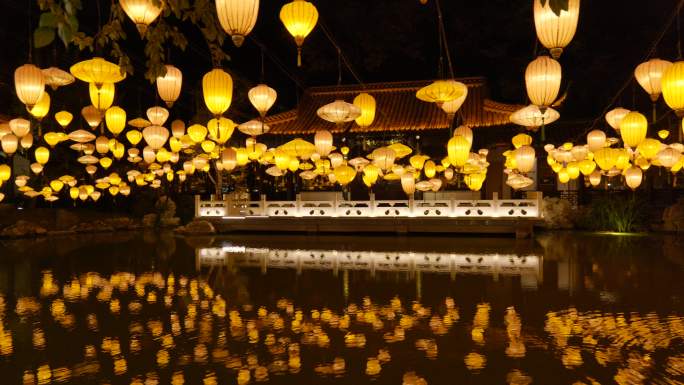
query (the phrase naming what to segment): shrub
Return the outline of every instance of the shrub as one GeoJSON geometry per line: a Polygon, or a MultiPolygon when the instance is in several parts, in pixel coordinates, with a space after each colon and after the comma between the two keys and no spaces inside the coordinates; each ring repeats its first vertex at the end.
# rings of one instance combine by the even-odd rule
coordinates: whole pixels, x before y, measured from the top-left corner
{"type": "Polygon", "coordinates": [[[646,221],[646,206],[642,200],[634,197],[611,196],[594,200],[590,205],[583,210],[583,214],[579,226],[586,229],[596,231],[633,232],[644,228],[646,221]]]}

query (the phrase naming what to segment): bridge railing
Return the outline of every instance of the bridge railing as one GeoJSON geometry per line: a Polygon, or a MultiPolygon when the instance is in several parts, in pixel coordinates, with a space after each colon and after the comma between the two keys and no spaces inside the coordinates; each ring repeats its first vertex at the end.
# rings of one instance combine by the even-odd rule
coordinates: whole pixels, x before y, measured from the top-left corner
{"type": "Polygon", "coordinates": [[[354,201],[338,199],[328,200],[301,200],[299,196],[295,201],[267,201],[264,196],[260,201],[236,202],[229,199],[221,200],[201,200],[197,195],[195,199],[195,217],[330,217],[347,218],[380,217],[391,218],[395,217],[450,218],[541,218],[542,212],[541,192],[533,199],[498,199],[495,193],[491,200],[473,200],[453,199],[431,200],[375,200],[373,196],[368,201],[354,201]]]}

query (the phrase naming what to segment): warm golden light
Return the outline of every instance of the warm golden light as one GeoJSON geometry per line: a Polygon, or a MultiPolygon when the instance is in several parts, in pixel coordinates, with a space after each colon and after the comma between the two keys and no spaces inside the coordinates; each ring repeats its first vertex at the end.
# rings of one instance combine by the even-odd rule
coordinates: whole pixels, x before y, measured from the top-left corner
{"type": "Polygon", "coordinates": [[[163,1],[147,0],[118,0],[121,7],[129,18],[133,21],[141,36],[144,36],[148,26],[161,14],[163,1]],[[155,5],[160,3],[160,6],[155,5]]]}
{"type": "Polygon", "coordinates": [[[31,109],[41,98],[45,89],[45,80],[40,68],[32,64],[24,64],[16,69],[14,73],[15,88],[17,96],[22,103],[26,105],[27,108],[31,109]]]}
{"type": "Polygon", "coordinates": [[[176,66],[165,64],[166,72],[164,76],[157,77],[156,83],[159,96],[166,104],[170,108],[179,97],[181,92],[183,76],[181,71],[176,66]]]}
{"type": "Polygon", "coordinates": [[[216,116],[219,116],[229,109],[232,101],[233,85],[232,77],[226,72],[220,69],[216,68],[204,75],[202,82],[204,100],[207,107],[212,114],[216,116]]]}
{"type": "Polygon", "coordinates": [[[316,8],[312,3],[305,0],[295,0],[290,3],[286,4],[281,8],[280,15],[280,19],[290,34],[294,37],[298,50],[298,55],[297,64],[301,67],[301,56],[302,46],[306,37],[309,35],[316,25],[318,18],[318,12],[316,8]]]}
{"type": "Polygon", "coordinates": [[[562,77],[561,65],[555,60],[547,56],[540,56],[528,64],[525,74],[525,80],[528,97],[534,105],[538,106],[542,111],[547,107],[552,105],[558,96],[562,77]]]}
{"type": "Polygon", "coordinates": [[[533,9],[536,33],[539,40],[550,52],[552,56],[557,59],[561,54],[563,50],[572,40],[576,32],[579,16],[580,0],[569,0],[567,10],[561,10],[558,16],[551,8],[551,2],[547,0],[543,6],[541,0],[534,0],[534,5],[533,9]]]}
{"type": "Polygon", "coordinates": [[[259,0],[216,0],[216,8],[219,21],[224,31],[231,36],[232,40],[238,48],[242,45],[246,36],[252,31],[256,23],[259,9],[259,0]]]}

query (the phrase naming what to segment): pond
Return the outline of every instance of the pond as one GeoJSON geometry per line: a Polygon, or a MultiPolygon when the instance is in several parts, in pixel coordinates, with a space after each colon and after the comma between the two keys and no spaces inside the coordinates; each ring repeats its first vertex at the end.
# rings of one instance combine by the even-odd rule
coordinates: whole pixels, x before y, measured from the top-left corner
{"type": "Polygon", "coordinates": [[[169,233],[143,233],[130,232],[0,242],[0,371],[5,383],[146,384],[341,384],[374,382],[380,384],[590,384],[683,383],[684,371],[684,239],[673,236],[624,236],[611,234],[555,233],[541,234],[532,240],[487,238],[356,236],[252,235],[182,238],[169,233]]]}

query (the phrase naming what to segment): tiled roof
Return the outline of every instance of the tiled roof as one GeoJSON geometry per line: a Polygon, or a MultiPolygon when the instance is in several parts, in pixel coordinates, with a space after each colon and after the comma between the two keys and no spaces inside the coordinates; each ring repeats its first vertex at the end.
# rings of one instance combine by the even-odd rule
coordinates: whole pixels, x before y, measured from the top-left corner
{"type": "MultiPolygon", "coordinates": [[[[327,129],[334,133],[349,131],[355,133],[393,131],[416,131],[447,128],[451,125],[446,114],[436,105],[418,100],[415,95],[418,90],[431,82],[430,80],[420,81],[382,83],[360,85],[310,88],[305,91],[297,109],[271,116],[265,119],[271,128],[270,134],[291,135],[311,134],[320,129],[327,129]],[[318,108],[337,99],[341,99],[351,103],[354,97],[362,92],[367,92],[376,99],[376,117],[372,125],[364,128],[352,122],[338,126],[320,119],[316,113],[318,108]]],[[[509,115],[522,106],[499,103],[487,99],[487,91],[486,80],[481,77],[455,79],[468,85],[468,97],[459,111],[465,123],[472,127],[480,127],[497,126],[509,124],[509,115]]]]}

